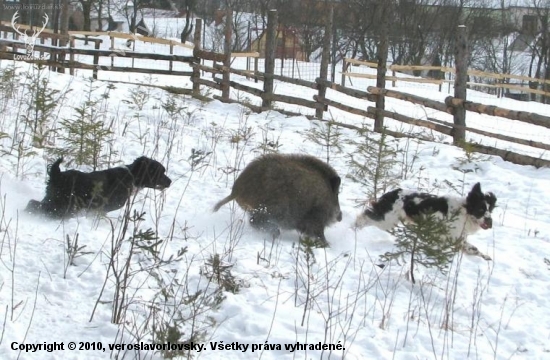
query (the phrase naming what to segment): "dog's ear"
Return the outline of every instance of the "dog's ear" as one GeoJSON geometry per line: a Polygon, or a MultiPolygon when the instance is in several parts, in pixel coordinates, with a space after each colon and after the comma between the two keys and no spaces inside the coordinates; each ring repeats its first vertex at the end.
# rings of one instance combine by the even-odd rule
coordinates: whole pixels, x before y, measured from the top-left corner
{"type": "Polygon", "coordinates": [[[489,212],[492,212],[496,206],[497,197],[491,192],[487,192],[485,195],[485,199],[489,206],[489,212]]]}
{"type": "Polygon", "coordinates": [[[484,195],[482,191],[481,190],[481,186],[479,182],[472,187],[472,188],[468,194],[467,199],[478,199],[483,198],[484,195]]]}
{"type": "Polygon", "coordinates": [[[140,177],[144,176],[145,172],[147,171],[148,163],[147,158],[143,156],[140,157],[135,159],[134,161],[129,167],[135,178],[136,177],[140,177]]]}
{"type": "Polygon", "coordinates": [[[472,193],[483,194],[481,188],[480,182],[478,182],[471,188],[473,189],[469,192],[472,193]]]}
{"type": "Polygon", "coordinates": [[[137,158],[136,158],[133,163],[133,165],[138,166],[139,166],[147,162],[148,158],[144,156],[142,156],[137,158]]]}

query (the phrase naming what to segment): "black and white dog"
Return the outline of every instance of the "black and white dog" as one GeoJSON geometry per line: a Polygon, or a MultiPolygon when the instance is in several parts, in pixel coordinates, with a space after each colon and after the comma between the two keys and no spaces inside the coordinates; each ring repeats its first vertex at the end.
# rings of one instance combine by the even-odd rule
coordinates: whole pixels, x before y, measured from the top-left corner
{"type": "Polygon", "coordinates": [[[492,219],[491,214],[495,207],[497,199],[492,192],[482,193],[480,183],[476,183],[468,194],[466,198],[461,198],[449,196],[437,196],[425,193],[414,192],[397,189],[382,195],[377,201],[373,202],[357,217],[355,225],[359,228],[372,225],[384,230],[390,230],[403,221],[414,221],[415,217],[425,214],[436,214],[442,218],[446,217],[452,214],[458,214],[450,225],[450,236],[454,239],[463,239],[463,245],[462,249],[466,254],[479,256],[486,260],[491,260],[490,257],[480,252],[477,248],[466,241],[467,236],[476,232],[480,229],[488,229],[492,227],[492,219]]]}
{"type": "Polygon", "coordinates": [[[60,171],[60,163],[64,160],[60,158],[48,168],[49,179],[46,188],[46,195],[42,201],[30,200],[25,210],[29,213],[36,214],[41,214],[54,218],[66,218],[75,216],[81,212],[91,211],[103,213],[122,208],[135,191],[143,188],[164,189],[170,187],[171,179],[165,175],[165,169],[163,165],[152,159],[142,156],[129,165],[105,170],[86,173],[76,170],[60,171]]]}

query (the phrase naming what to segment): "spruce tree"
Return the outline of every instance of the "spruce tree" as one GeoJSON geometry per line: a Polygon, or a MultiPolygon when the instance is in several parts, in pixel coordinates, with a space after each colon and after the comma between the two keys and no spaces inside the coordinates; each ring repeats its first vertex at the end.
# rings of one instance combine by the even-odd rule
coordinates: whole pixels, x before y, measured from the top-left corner
{"type": "Polygon", "coordinates": [[[454,238],[450,236],[450,224],[458,217],[458,211],[443,219],[435,213],[419,215],[415,217],[413,222],[406,222],[389,232],[396,237],[395,251],[387,252],[379,257],[385,262],[397,260],[398,264],[400,260],[411,262],[409,272],[412,282],[415,283],[414,274],[415,265],[421,265],[427,268],[432,268],[434,267],[444,274],[457,251],[461,248],[463,242],[463,238],[454,238]]]}
{"type": "Polygon", "coordinates": [[[348,164],[351,171],[346,175],[351,180],[360,184],[362,189],[367,189],[366,198],[370,200],[376,200],[378,195],[397,185],[397,177],[395,173],[397,162],[397,152],[390,139],[384,131],[378,135],[363,127],[358,133],[358,140],[353,140],[352,145],[355,145],[355,151],[348,155],[348,164]]]}
{"type": "Polygon", "coordinates": [[[99,168],[103,165],[103,160],[109,155],[103,155],[104,147],[109,146],[110,138],[113,133],[104,120],[105,115],[101,108],[100,104],[105,96],[93,96],[97,89],[93,79],[89,79],[85,102],[74,108],[75,114],[71,119],[63,119],[60,123],[63,135],[61,137],[64,141],[66,145],[63,149],[56,149],[56,155],[66,156],[70,159],[69,163],[73,161],[79,165],[89,165],[95,170],[99,168]]]}

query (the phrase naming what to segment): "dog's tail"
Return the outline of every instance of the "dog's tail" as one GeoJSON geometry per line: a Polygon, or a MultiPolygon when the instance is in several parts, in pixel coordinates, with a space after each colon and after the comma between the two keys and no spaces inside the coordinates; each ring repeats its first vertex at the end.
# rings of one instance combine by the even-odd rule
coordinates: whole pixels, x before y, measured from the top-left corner
{"type": "Polygon", "coordinates": [[[57,178],[61,174],[60,165],[62,161],[63,163],[63,158],[61,157],[48,167],[48,174],[50,178],[57,178]]]}
{"type": "Polygon", "coordinates": [[[366,226],[375,225],[379,227],[382,225],[379,223],[386,219],[385,218],[386,214],[390,212],[398,199],[402,189],[396,189],[392,191],[387,193],[386,193],[380,197],[377,201],[371,201],[370,205],[357,217],[355,224],[356,228],[361,228],[366,226]]]}

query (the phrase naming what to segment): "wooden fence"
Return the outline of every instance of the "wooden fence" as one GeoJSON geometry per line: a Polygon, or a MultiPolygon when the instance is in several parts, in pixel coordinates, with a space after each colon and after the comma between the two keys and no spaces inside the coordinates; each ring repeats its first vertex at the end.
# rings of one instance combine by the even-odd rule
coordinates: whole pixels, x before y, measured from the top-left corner
{"type": "MultiPolygon", "coordinates": [[[[467,74],[472,81],[468,81],[467,84],[470,88],[491,88],[496,89],[496,95],[500,97],[504,96],[504,90],[515,90],[523,93],[540,95],[550,98],[550,92],[541,89],[530,87],[533,85],[546,87],[550,85],[550,79],[542,79],[519,75],[487,72],[472,69],[468,69],[467,74]],[[520,82],[520,84],[514,83],[510,83],[511,80],[520,82]],[[480,80],[488,80],[486,83],[480,80]]],[[[403,82],[431,84],[439,86],[439,91],[443,91],[443,87],[446,83],[449,89],[454,82],[455,68],[442,66],[418,65],[390,65],[386,68],[392,72],[392,75],[386,77],[386,81],[392,81],[392,87],[396,87],[398,82],[403,82]],[[414,77],[398,72],[414,72],[416,71],[432,71],[440,74],[439,78],[427,77],[414,77]]],[[[364,61],[356,59],[344,58],[342,68],[340,85],[345,86],[347,78],[357,78],[376,79],[378,75],[355,72],[352,71],[354,67],[361,66],[373,69],[378,68],[378,64],[374,62],[364,61]]]]}
{"type": "MultiPolygon", "coordinates": [[[[274,74],[277,14],[274,10],[269,13],[264,71],[245,69],[234,69],[231,59],[241,54],[231,53],[231,26],[227,27],[225,34],[225,46],[223,54],[200,49],[202,21],[197,19],[195,27],[193,53],[188,56],[169,54],[149,54],[129,51],[113,54],[113,37],[140,39],[128,34],[108,33],[111,40],[111,50],[99,49],[100,39],[91,39],[90,36],[106,33],[69,33],[69,45],[65,47],[37,44],[34,48],[35,52],[51,54],[47,60],[27,59],[23,61],[43,63],[61,70],[87,69],[93,70],[96,77],[98,71],[125,71],[184,76],[190,77],[192,88],[183,91],[202,98],[201,87],[206,87],[220,91],[212,97],[229,104],[241,101],[231,97],[231,88],[259,98],[261,105],[254,105],[249,101],[240,103],[257,112],[273,109],[274,102],[300,106],[314,111],[315,115],[307,115],[311,119],[323,120],[323,115],[330,107],[375,120],[374,131],[385,131],[394,137],[412,136],[384,128],[384,118],[390,118],[403,123],[429,129],[451,137],[456,145],[464,145],[466,132],[473,133],[542,150],[550,150],[549,144],[494,133],[466,126],[466,112],[471,111],[550,128],[550,117],[525,112],[521,112],[469,102],[465,97],[467,53],[459,51],[455,54],[458,67],[452,71],[456,74],[454,82],[455,94],[442,102],[391,90],[385,89],[387,77],[385,67],[387,60],[382,54],[378,60],[377,86],[361,90],[350,88],[327,80],[329,51],[323,51],[320,74],[316,81],[307,81],[274,74]],[[384,98],[395,98],[453,115],[454,121],[450,123],[434,119],[419,119],[385,110],[384,98]],[[166,69],[134,68],[113,65],[114,57],[165,61],[169,64],[166,69]],[[275,93],[274,81],[298,85],[316,92],[310,99],[275,93]],[[327,88],[366,102],[365,108],[354,107],[329,98],[327,88]],[[239,82],[235,74],[263,82],[262,86],[253,87],[239,82]],[[79,49],[74,45],[74,40],[95,41],[95,49],[79,49]],[[74,55],[87,55],[92,57],[92,63],[74,62],[74,55]],[[174,70],[172,64],[185,63],[191,71],[174,70]],[[112,65],[105,66],[106,61],[112,65]],[[99,61],[106,58],[110,60],[99,61]]],[[[505,160],[520,164],[539,167],[550,166],[550,161],[497,148],[478,144],[468,144],[469,148],[479,152],[500,156],[505,160]]],[[[0,57],[14,59],[23,43],[5,38],[0,40],[0,57]]],[[[466,48],[467,38],[457,39],[457,49],[466,48]]],[[[173,47],[178,45],[166,40],[160,42],[149,37],[146,41],[152,41],[173,47]]],[[[326,30],[330,30],[332,13],[327,15],[326,30]]],[[[340,126],[353,129],[360,129],[351,124],[335,123],[340,126]]],[[[324,49],[330,49],[330,37],[326,35],[324,49]]],[[[258,53],[246,53],[241,55],[258,59],[258,53]]],[[[279,111],[288,115],[301,115],[284,109],[279,111]]],[[[227,16],[232,14],[229,10],[227,16]]]]}

